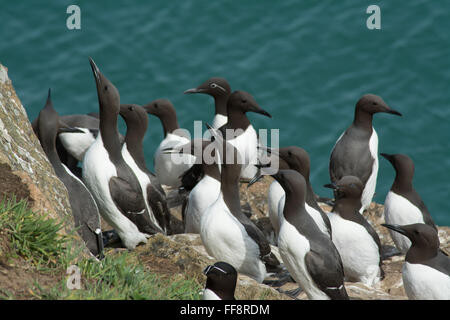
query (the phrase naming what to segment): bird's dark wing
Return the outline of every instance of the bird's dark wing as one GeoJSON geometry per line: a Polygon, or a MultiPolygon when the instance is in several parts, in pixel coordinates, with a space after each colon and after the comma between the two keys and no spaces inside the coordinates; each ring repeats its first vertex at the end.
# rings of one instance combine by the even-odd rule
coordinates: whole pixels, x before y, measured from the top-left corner
{"type": "Polygon", "coordinates": [[[344,276],[342,262],[337,264],[332,262],[331,259],[327,259],[327,255],[321,254],[311,249],[305,256],[305,262],[307,270],[318,287],[329,296],[332,300],[345,300],[349,299],[344,284],[344,276]]]}
{"type": "Polygon", "coordinates": [[[132,188],[130,184],[125,180],[119,177],[112,177],[109,182],[110,193],[114,202],[123,214],[134,223],[138,227],[139,231],[149,234],[153,234],[158,232],[158,228],[152,225],[147,211],[142,193],[139,192],[132,188]]]}

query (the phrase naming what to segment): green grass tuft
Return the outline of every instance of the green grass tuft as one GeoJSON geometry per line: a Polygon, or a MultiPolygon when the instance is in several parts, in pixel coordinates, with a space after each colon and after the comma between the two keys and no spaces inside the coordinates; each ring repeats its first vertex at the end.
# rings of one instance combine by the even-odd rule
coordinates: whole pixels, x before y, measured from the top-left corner
{"type": "MultiPolygon", "coordinates": [[[[134,252],[124,251],[117,253],[107,253],[105,258],[101,262],[95,259],[77,256],[76,251],[72,249],[71,237],[61,235],[62,224],[46,216],[37,215],[30,210],[26,201],[17,202],[13,199],[8,201],[4,200],[0,203],[0,229],[9,239],[10,258],[22,257],[34,272],[54,275],[54,282],[49,285],[48,281],[44,284],[39,282],[39,277],[34,277],[34,283],[31,283],[28,291],[32,293],[32,298],[45,299],[150,299],[154,300],[163,299],[199,299],[202,287],[196,280],[188,279],[182,275],[175,275],[168,278],[151,273],[145,269],[134,252]],[[81,270],[81,289],[68,289],[66,269],[73,263],[81,270]]],[[[3,290],[0,283],[0,297],[11,299],[15,298],[14,292],[3,290]]],[[[6,253],[0,250],[0,258],[6,253]]]]}

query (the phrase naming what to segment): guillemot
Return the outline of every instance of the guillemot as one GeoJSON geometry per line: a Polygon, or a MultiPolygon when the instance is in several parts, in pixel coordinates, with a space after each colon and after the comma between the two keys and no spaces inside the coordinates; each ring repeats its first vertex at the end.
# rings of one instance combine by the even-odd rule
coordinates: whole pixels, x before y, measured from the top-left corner
{"type": "Polygon", "coordinates": [[[271,251],[270,245],[263,234],[241,210],[239,191],[239,181],[241,170],[241,154],[216,131],[210,127],[211,132],[214,138],[214,144],[217,148],[221,165],[220,193],[215,202],[207,208],[202,216],[200,232],[201,238],[207,252],[218,260],[230,263],[239,272],[247,275],[261,283],[267,275],[267,271],[277,270],[280,266],[279,262],[271,251]]]}
{"type": "Polygon", "coordinates": [[[220,191],[220,171],[218,155],[214,149],[211,141],[202,139],[195,139],[189,143],[175,149],[170,149],[163,151],[166,153],[186,153],[196,156],[196,164],[200,162],[202,174],[202,178],[189,193],[186,204],[182,207],[182,215],[185,228],[185,233],[200,233],[201,221],[202,216],[208,207],[218,198],[220,191]]]}
{"type": "Polygon", "coordinates": [[[382,267],[382,248],[380,239],[376,231],[364,217],[359,212],[361,205],[361,196],[363,189],[363,185],[359,178],[352,176],[345,176],[336,183],[324,185],[333,189],[336,197],[334,206],[328,215],[332,226],[333,234],[332,240],[339,252],[343,263],[345,277],[349,281],[362,282],[369,286],[373,286],[385,276],[382,267]]]}
{"type": "Polygon", "coordinates": [[[241,179],[245,181],[249,181],[254,177],[257,172],[256,164],[258,163],[258,137],[256,132],[246,115],[247,112],[253,112],[261,114],[271,118],[271,115],[260,107],[256,102],[252,95],[244,91],[234,91],[229,97],[227,101],[227,123],[221,127],[219,129],[223,137],[238,150],[241,155],[242,166],[241,173],[241,179]]]}
{"type": "Polygon", "coordinates": [[[195,157],[187,154],[168,154],[163,152],[162,150],[179,146],[189,143],[190,141],[189,137],[183,134],[184,133],[179,126],[175,109],[172,103],[166,99],[157,99],[147,104],[143,107],[148,113],[157,117],[160,119],[163,129],[163,139],[155,152],[154,159],[154,169],[157,177],[161,184],[176,188],[181,185],[181,176],[195,163],[195,157]]]}
{"type": "Polygon", "coordinates": [[[450,258],[442,253],[439,249],[439,239],[437,231],[427,224],[419,223],[401,226],[399,225],[381,224],[384,226],[409,238],[412,244],[406,254],[405,261],[402,268],[402,276],[405,292],[409,299],[416,300],[450,300],[450,258]]]}
{"type": "Polygon", "coordinates": [[[234,296],[237,280],[238,275],[236,270],[233,266],[228,263],[220,261],[206,267],[203,272],[207,277],[205,288],[203,292],[203,300],[235,300],[234,296]]]}
{"type": "Polygon", "coordinates": [[[61,162],[56,149],[56,141],[58,132],[77,132],[78,129],[67,127],[61,127],[61,122],[57,113],[54,109],[51,99],[51,93],[49,88],[47,101],[45,106],[40,112],[36,122],[36,131],[42,147],[48,158],[57,176],[64,184],[68,192],[69,200],[75,225],[79,234],[84,241],[91,254],[99,258],[103,258],[103,245],[99,211],[93,197],[84,184],[61,162]]]}
{"type": "Polygon", "coordinates": [[[333,299],[349,299],[344,284],[344,271],[340,255],[330,238],[320,231],[315,222],[307,212],[305,206],[307,189],[305,180],[299,172],[292,170],[281,170],[271,176],[278,181],[285,191],[286,197],[278,238],[278,246],[283,262],[290,274],[305,292],[309,299],[315,300],[320,299],[326,300],[333,299]]]}
{"type": "Polygon", "coordinates": [[[141,106],[134,104],[121,104],[119,113],[125,121],[127,128],[125,139],[122,149],[122,155],[124,159],[133,171],[139,180],[144,198],[149,207],[147,209],[150,214],[150,218],[153,224],[160,229],[161,233],[166,234],[170,224],[170,212],[167,205],[166,196],[156,176],[148,170],[146,165],[143,150],[143,141],[148,125],[148,119],[147,112],[141,106]]]}
{"type": "MultiPolygon", "coordinates": [[[[414,174],[414,163],[411,158],[406,155],[400,154],[389,154],[381,153],[381,155],[389,161],[395,169],[396,173],[395,179],[392,186],[385,199],[384,206],[384,214],[386,223],[391,224],[404,225],[418,223],[424,223],[430,226],[437,231],[437,229],[426,206],[419,195],[414,188],[412,183],[414,174]]],[[[405,236],[398,232],[389,229],[391,236],[397,248],[403,253],[407,252],[411,244],[410,240],[405,236]]]]}
{"type": "Polygon", "coordinates": [[[226,79],[218,77],[212,77],[197,87],[189,89],[184,92],[186,94],[193,94],[200,93],[209,95],[214,98],[215,106],[215,113],[214,118],[211,124],[211,128],[217,129],[226,124],[227,122],[227,102],[228,98],[231,93],[231,88],[229,84],[226,79]]]}
{"type": "Polygon", "coordinates": [[[149,235],[158,232],[158,228],[151,223],[138,179],[131,169],[126,163],[121,153],[122,147],[119,138],[117,124],[120,107],[120,97],[117,89],[100,71],[91,57],[90,62],[96,84],[99,103],[100,119],[100,131],[95,141],[88,150],[85,155],[83,163],[83,179],[94,197],[98,206],[101,215],[116,231],[124,246],[129,249],[133,249],[140,243],[146,243],[149,235]]]}
{"type": "MultiPolygon", "coordinates": [[[[291,169],[300,173],[305,179],[307,186],[306,200],[305,207],[308,213],[314,220],[321,231],[330,238],[332,237],[332,228],[328,217],[323,211],[317,203],[313,189],[309,179],[310,173],[310,159],[308,153],[302,148],[295,146],[290,146],[277,149],[264,147],[260,147],[268,152],[271,157],[271,163],[277,160],[279,170],[287,169],[291,169]],[[277,159],[272,157],[278,157],[277,159]]],[[[280,221],[279,217],[283,212],[285,200],[285,194],[283,188],[275,179],[269,187],[268,197],[269,217],[277,237],[280,225],[280,221]]],[[[258,174],[250,181],[249,186],[259,180],[258,174]]],[[[263,172],[258,173],[262,174],[263,172]]]]}
{"type": "Polygon", "coordinates": [[[329,171],[331,182],[335,183],[344,176],[350,175],[358,177],[364,185],[361,201],[360,213],[370,205],[375,192],[378,170],[378,137],[376,132],[372,125],[372,119],[374,114],[382,112],[402,116],[399,112],[390,108],[379,96],[372,94],[366,94],[359,99],[356,105],[353,123],[341,135],[334,146],[330,156],[329,171]]]}

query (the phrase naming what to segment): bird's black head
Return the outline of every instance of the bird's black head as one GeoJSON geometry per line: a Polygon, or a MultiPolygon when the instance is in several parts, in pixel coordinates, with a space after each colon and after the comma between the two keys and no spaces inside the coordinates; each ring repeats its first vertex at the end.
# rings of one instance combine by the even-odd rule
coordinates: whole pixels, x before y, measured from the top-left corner
{"type": "Polygon", "coordinates": [[[100,109],[101,110],[103,109],[108,111],[108,113],[113,113],[118,114],[120,110],[120,96],[118,91],[116,87],[102,74],[92,58],[89,58],[90,63],[93,73],[95,79],[98,97],[100,109]]]}
{"type": "Polygon", "coordinates": [[[373,115],[373,114],[382,112],[387,113],[393,114],[401,117],[401,113],[389,107],[381,97],[373,94],[364,94],[359,100],[356,105],[356,113],[361,111],[373,115]]]}
{"type": "Polygon", "coordinates": [[[343,199],[360,199],[363,191],[364,187],[361,181],[358,177],[354,176],[344,176],[337,183],[327,184],[326,183],[325,187],[333,189],[335,193],[336,200],[343,199]]]}
{"type": "Polygon", "coordinates": [[[395,170],[397,174],[397,178],[400,179],[405,180],[406,183],[411,183],[413,178],[415,169],[413,160],[408,156],[404,154],[391,154],[381,153],[381,155],[391,163],[395,170]]]}
{"type": "Polygon", "coordinates": [[[231,264],[224,262],[218,262],[213,265],[210,265],[205,268],[203,272],[207,277],[205,288],[210,290],[217,294],[221,299],[226,300],[234,299],[234,294],[238,275],[236,270],[231,264]]]}
{"type": "Polygon", "coordinates": [[[297,171],[302,174],[303,177],[307,180],[309,179],[310,171],[310,159],[308,153],[302,148],[295,146],[288,146],[290,147],[285,147],[278,149],[278,153],[280,158],[289,166],[289,168],[297,171]]]}
{"type": "Polygon", "coordinates": [[[121,104],[120,107],[120,113],[119,113],[125,121],[127,125],[127,127],[138,127],[145,126],[145,128],[147,128],[148,120],[148,118],[146,110],[142,107],[136,104],[121,104]]]}
{"type": "Polygon", "coordinates": [[[227,103],[227,109],[237,110],[243,113],[252,112],[258,113],[266,116],[271,118],[271,115],[266,111],[261,108],[260,107],[255,100],[252,95],[247,92],[243,91],[234,91],[229,97],[227,103]]]}
{"type": "Polygon", "coordinates": [[[437,253],[439,249],[440,244],[438,234],[436,230],[430,226],[426,224],[420,223],[415,223],[417,224],[403,225],[381,224],[383,226],[408,237],[412,244],[406,256],[406,261],[417,262],[434,257],[437,253]]]}
{"type": "Polygon", "coordinates": [[[197,87],[189,89],[184,92],[186,94],[193,94],[198,93],[207,94],[215,98],[228,97],[231,92],[230,86],[226,79],[218,77],[212,77],[197,87]]]}

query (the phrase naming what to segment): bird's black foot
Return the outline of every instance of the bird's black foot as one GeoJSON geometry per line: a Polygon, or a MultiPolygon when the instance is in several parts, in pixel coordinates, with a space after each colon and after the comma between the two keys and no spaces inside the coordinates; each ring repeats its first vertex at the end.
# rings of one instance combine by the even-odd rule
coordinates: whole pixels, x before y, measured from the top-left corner
{"type": "Polygon", "coordinates": [[[111,246],[117,244],[121,242],[121,240],[115,230],[110,230],[106,231],[103,231],[102,233],[103,245],[104,247],[111,246]]]}
{"type": "Polygon", "coordinates": [[[277,291],[290,297],[297,300],[297,296],[303,291],[299,286],[297,289],[289,290],[285,291],[280,289],[277,289],[277,291]]]}

